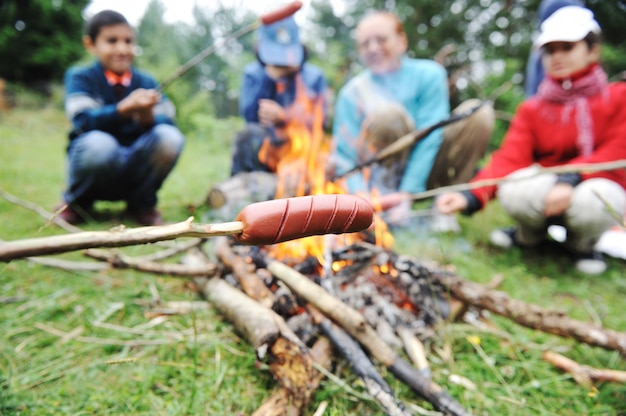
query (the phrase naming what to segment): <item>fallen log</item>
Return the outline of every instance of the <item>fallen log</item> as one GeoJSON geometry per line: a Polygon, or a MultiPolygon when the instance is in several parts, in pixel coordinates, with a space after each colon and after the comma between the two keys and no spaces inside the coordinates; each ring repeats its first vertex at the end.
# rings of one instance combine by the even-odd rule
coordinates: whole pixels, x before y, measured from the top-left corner
{"type": "Polygon", "coordinates": [[[244,172],[234,175],[222,182],[212,185],[205,199],[205,204],[209,207],[215,209],[225,207],[231,212],[235,212],[242,208],[246,204],[268,200],[273,198],[276,192],[278,180],[278,176],[272,173],[259,171],[253,172],[244,172]]]}
{"type": "Polygon", "coordinates": [[[626,354],[626,333],[600,327],[592,323],[572,319],[560,312],[547,309],[512,298],[507,294],[501,291],[490,290],[483,285],[465,280],[458,276],[451,273],[433,273],[433,278],[449,289],[452,296],[476,307],[484,309],[509,319],[523,326],[567,338],[571,338],[589,345],[601,347],[605,349],[618,351],[622,354],[626,354]]]}
{"type": "Polygon", "coordinates": [[[315,387],[311,380],[311,374],[315,374],[314,365],[314,359],[306,345],[291,331],[284,319],[269,309],[230,285],[222,279],[214,277],[203,282],[199,279],[194,279],[201,292],[222,314],[254,348],[258,359],[269,364],[270,371],[288,395],[288,403],[299,413],[310,401],[312,393],[315,387]]]}
{"type": "Polygon", "coordinates": [[[277,261],[273,261],[268,264],[268,270],[277,278],[286,284],[301,297],[318,308],[326,315],[339,324],[367,350],[376,359],[383,363],[392,373],[416,392],[431,403],[436,409],[451,415],[465,415],[469,414],[462,406],[439,386],[405,361],[392,349],[379,338],[376,332],[365,320],[361,314],[327,292],[323,288],[293,269],[277,261]]]}

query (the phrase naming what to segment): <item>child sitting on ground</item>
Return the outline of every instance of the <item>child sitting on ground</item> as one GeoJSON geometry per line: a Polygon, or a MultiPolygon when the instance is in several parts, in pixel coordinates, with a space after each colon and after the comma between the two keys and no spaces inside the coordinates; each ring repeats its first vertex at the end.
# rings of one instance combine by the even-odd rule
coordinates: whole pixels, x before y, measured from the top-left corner
{"type": "Polygon", "coordinates": [[[124,16],[114,11],[106,10],[95,14],[87,24],[83,42],[87,50],[98,59],[92,66],[69,68],[65,78],[65,111],[72,124],[68,149],[68,182],[59,216],[70,223],[76,224],[84,221],[96,200],[127,201],[126,215],[141,225],[157,225],[163,223],[157,207],[157,192],[174,166],[183,147],[184,137],[174,125],[174,106],[157,89],[157,83],[152,77],[132,67],[136,45],[134,32],[124,16]]]}
{"type": "Polygon", "coordinates": [[[493,231],[490,242],[505,249],[512,246],[536,246],[545,239],[548,226],[555,224],[564,226],[567,232],[564,244],[575,254],[577,269],[583,273],[596,274],[604,272],[607,266],[599,252],[594,251],[594,246],[602,234],[617,223],[607,206],[622,214],[626,207],[626,169],[596,172],[540,173],[539,168],[607,162],[626,159],[626,82],[608,84],[607,75],[599,64],[600,48],[600,28],[589,9],[569,5],[558,10],[541,25],[541,32],[534,45],[543,51],[543,64],[546,76],[540,85],[537,95],[521,104],[499,150],[494,153],[489,164],[475,176],[472,181],[508,177],[515,180],[505,181],[497,186],[487,186],[465,192],[442,194],[435,203],[442,213],[464,212],[470,214],[479,210],[497,195],[503,208],[517,223],[516,227],[493,231]]]}

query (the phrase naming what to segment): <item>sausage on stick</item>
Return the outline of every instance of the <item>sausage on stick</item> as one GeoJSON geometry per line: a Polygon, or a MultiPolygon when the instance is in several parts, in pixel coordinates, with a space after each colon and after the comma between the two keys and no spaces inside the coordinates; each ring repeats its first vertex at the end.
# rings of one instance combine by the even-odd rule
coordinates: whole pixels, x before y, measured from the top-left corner
{"type": "Polygon", "coordinates": [[[302,7],[302,1],[296,0],[277,10],[268,13],[262,16],[257,20],[221,39],[216,43],[209,46],[194,56],[185,63],[179,67],[166,79],[159,85],[158,89],[162,91],[168,86],[213,53],[214,53],[217,47],[225,45],[228,41],[240,38],[244,35],[249,33],[256,29],[262,25],[269,25],[286,18],[292,15],[302,7]]]}
{"type": "Polygon", "coordinates": [[[27,257],[55,254],[89,248],[106,247],[119,247],[157,242],[183,237],[198,237],[203,238],[227,235],[232,235],[241,243],[251,245],[267,245],[315,235],[350,233],[367,229],[373,221],[373,209],[369,202],[360,197],[347,194],[326,194],[282,199],[260,202],[246,206],[239,214],[234,222],[218,224],[193,224],[193,217],[183,222],[162,226],[155,226],[105,231],[88,231],[63,235],[4,242],[0,242],[0,263],[27,257]]]}

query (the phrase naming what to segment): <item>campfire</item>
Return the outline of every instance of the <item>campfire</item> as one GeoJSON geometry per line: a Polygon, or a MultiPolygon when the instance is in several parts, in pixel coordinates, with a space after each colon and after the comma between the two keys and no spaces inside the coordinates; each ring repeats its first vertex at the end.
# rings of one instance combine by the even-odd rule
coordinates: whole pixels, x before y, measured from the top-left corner
{"type": "MultiPolygon", "coordinates": [[[[308,233],[309,237],[262,245],[238,236],[246,227],[239,222],[220,224],[195,224],[192,219],[164,226],[89,232],[70,228],[71,234],[0,243],[0,262],[24,258],[53,267],[71,267],[40,256],[88,248],[84,254],[107,264],[95,263],[92,270],[111,268],[132,268],[140,271],[193,279],[195,289],[212,303],[253,347],[258,360],[265,363],[277,381],[275,393],[256,411],[255,415],[297,414],[306,409],[314,391],[324,376],[331,374],[333,363],[346,362],[387,415],[411,414],[378,371],[382,367],[442,413],[464,416],[468,412],[441,387],[430,373],[422,342],[437,337],[438,324],[464,316],[465,309],[491,312],[508,318],[523,326],[626,354],[626,334],[570,318],[561,313],[516,300],[487,286],[466,281],[452,271],[432,262],[420,260],[393,252],[393,237],[379,214],[390,203],[374,192],[363,196],[369,209],[376,211],[372,225],[354,228],[348,234],[333,226],[330,233],[308,233]],[[193,237],[185,243],[139,258],[99,248],[161,242],[181,237],[193,237]],[[185,253],[181,264],[159,262],[181,252],[185,253]]],[[[279,148],[279,158],[264,146],[261,155],[275,161],[277,173],[255,172],[240,174],[212,187],[206,199],[212,213],[232,220],[232,213],[257,201],[273,202],[294,198],[339,197],[343,190],[341,183],[326,181],[325,163],[330,146],[321,128],[322,109],[319,101],[298,103],[313,115],[310,125],[289,124],[286,128],[292,140],[279,148]]],[[[624,373],[581,366],[553,352],[546,351],[545,359],[587,383],[596,380],[626,382],[624,373]]],[[[161,305],[154,304],[145,316],[158,316],[161,305]]],[[[263,235],[263,241],[284,241],[263,235]]]]}
{"type": "MultiPolygon", "coordinates": [[[[428,377],[420,351],[421,342],[433,336],[435,323],[450,316],[450,307],[444,288],[430,278],[431,272],[409,257],[392,252],[393,236],[377,213],[370,229],[359,233],[313,236],[266,246],[241,245],[226,237],[215,240],[215,251],[222,266],[220,280],[242,291],[284,319],[295,339],[289,339],[296,347],[288,349],[292,355],[297,349],[301,361],[309,360],[307,351],[322,335],[333,341],[334,346],[352,366],[388,414],[406,414],[405,406],[393,396],[393,392],[370,361],[380,353],[390,370],[439,409],[451,414],[465,414],[465,410],[428,377]],[[337,310],[357,321],[338,326],[327,317],[337,310]],[[400,358],[396,353],[406,346],[419,364],[412,365],[400,358]],[[305,293],[298,293],[285,281],[292,278],[306,286],[305,293]],[[378,345],[366,355],[359,343],[378,345]],[[360,334],[350,334],[362,330],[361,326],[367,326],[366,339],[360,334]],[[319,292],[313,299],[306,298],[312,291],[319,292]]],[[[302,99],[307,94],[296,94],[300,99],[293,109],[312,115],[309,126],[298,122],[289,123],[284,129],[289,141],[276,150],[267,143],[260,149],[259,159],[276,169],[276,175],[247,173],[212,188],[207,198],[208,204],[229,212],[254,200],[254,195],[271,195],[275,198],[322,194],[342,194],[344,190],[341,183],[326,181],[326,162],[330,149],[329,143],[322,130],[323,112],[321,100],[302,99]]],[[[292,368],[277,370],[286,381],[278,377],[285,389],[284,397],[299,397],[302,405],[308,400],[306,384],[296,388],[293,379],[311,379],[312,375],[303,376],[292,368]]],[[[272,353],[273,349],[263,343],[256,348],[260,359],[268,359],[263,354],[272,353]]],[[[270,362],[291,362],[279,348],[270,362]]],[[[363,197],[380,210],[380,197],[375,193],[363,197]]],[[[229,317],[231,305],[223,305],[224,311],[229,317]]],[[[208,296],[216,289],[212,287],[206,291],[208,296]]]]}

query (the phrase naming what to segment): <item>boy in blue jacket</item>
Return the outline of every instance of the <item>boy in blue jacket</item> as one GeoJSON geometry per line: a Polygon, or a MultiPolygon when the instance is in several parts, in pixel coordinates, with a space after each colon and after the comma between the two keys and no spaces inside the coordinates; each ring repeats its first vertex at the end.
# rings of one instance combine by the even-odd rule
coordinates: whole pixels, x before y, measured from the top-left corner
{"type": "Polygon", "coordinates": [[[142,225],[158,225],[163,223],[157,207],[157,192],[175,164],[184,144],[184,137],[174,124],[175,109],[172,103],[157,90],[157,82],[150,76],[132,67],[136,45],[134,31],[124,16],[114,11],[106,10],[95,14],[87,24],[83,42],[85,48],[98,59],[91,66],[70,68],[65,75],[65,112],[72,125],[67,152],[68,168],[68,184],[63,196],[64,203],[59,216],[73,225],[88,219],[88,213],[96,200],[127,201],[126,216],[142,225]]]}
{"type": "Polygon", "coordinates": [[[325,102],[327,91],[327,82],[320,68],[307,62],[306,50],[299,37],[299,29],[294,18],[290,16],[272,24],[261,26],[257,31],[256,61],[247,65],[244,71],[239,101],[240,113],[246,121],[246,127],[236,135],[233,150],[231,176],[243,172],[259,171],[276,172],[277,155],[270,155],[267,160],[259,160],[259,150],[266,141],[275,153],[290,140],[285,127],[292,121],[303,123],[311,132],[315,127],[314,115],[304,109],[298,107],[302,102],[315,103],[320,100],[325,111],[325,102]]]}

